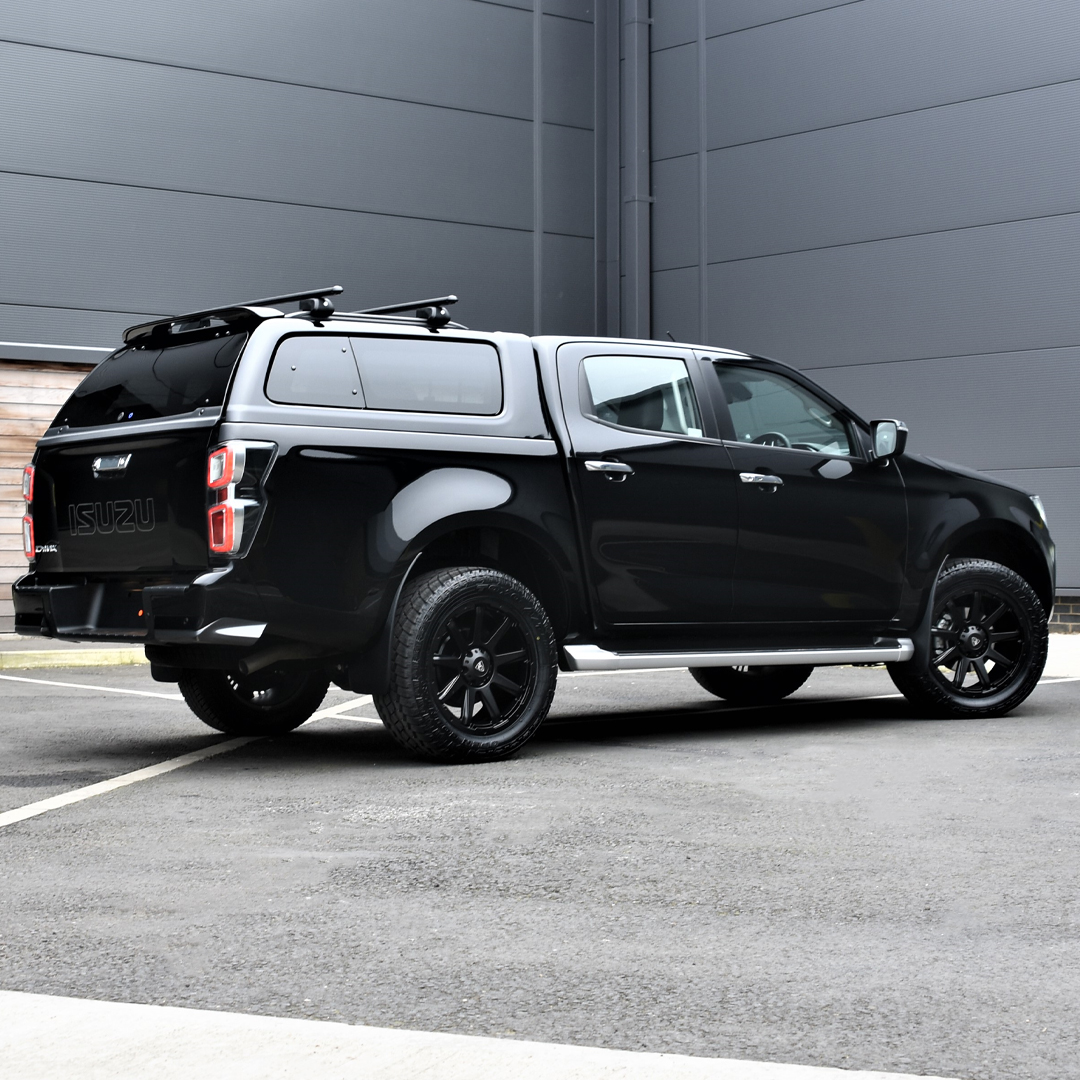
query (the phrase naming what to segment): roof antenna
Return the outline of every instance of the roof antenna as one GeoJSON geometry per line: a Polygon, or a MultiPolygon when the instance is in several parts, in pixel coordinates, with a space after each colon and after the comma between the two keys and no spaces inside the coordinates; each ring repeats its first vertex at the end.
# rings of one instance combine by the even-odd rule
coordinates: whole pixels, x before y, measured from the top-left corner
{"type": "Polygon", "coordinates": [[[676,340],[672,334],[670,330],[665,331],[665,332],[668,338],[673,342],[676,340]]]}

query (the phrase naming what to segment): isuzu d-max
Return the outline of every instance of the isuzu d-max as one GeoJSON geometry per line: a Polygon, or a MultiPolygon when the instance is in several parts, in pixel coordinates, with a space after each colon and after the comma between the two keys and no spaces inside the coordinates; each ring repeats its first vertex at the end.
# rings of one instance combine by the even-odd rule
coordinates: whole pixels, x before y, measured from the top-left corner
{"type": "Polygon", "coordinates": [[[66,639],[142,641],[156,679],[176,682],[196,716],[221,732],[278,735],[297,727],[318,707],[330,682],[373,697],[389,732],[407,751],[435,761],[479,761],[507,756],[530,739],[547,714],[559,670],[687,667],[704,688],[732,702],[774,702],[795,691],[817,665],[883,663],[913,705],[940,716],[1001,715],[1027,698],[1043,670],[1054,587],[1054,549],[1039,499],[973,471],[905,452],[906,428],[894,419],[867,422],[792,367],[727,349],[652,341],[472,332],[450,320],[451,296],[364,312],[334,313],[333,288],[164,318],[126,330],[123,346],[91,372],[60,410],[24,474],[24,540],[31,571],[14,585],[17,630],[66,639]]]}

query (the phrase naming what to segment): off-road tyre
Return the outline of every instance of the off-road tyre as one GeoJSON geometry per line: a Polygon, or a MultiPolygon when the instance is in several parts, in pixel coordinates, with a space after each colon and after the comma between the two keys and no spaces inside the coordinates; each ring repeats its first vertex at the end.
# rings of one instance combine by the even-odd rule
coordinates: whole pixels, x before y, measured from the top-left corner
{"type": "Polygon", "coordinates": [[[1047,614],[1031,585],[1011,569],[986,559],[957,559],[946,564],[939,576],[934,594],[929,649],[926,659],[886,665],[894,684],[916,708],[930,716],[949,718],[1004,716],[1022,703],[1036,687],[1045,665],[1048,645],[1047,614]]]}
{"type": "Polygon", "coordinates": [[[535,733],[548,713],[557,678],[557,647],[548,617],[534,594],[515,578],[490,568],[456,567],[425,573],[407,584],[400,599],[391,643],[389,692],[375,695],[374,703],[391,737],[411,755],[436,763],[482,762],[504,758],[518,751],[535,733]]]}
{"type": "Polygon", "coordinates": [[[755,666],[690,668],[690,673],[702,687],[711,693],[733,704],[746,705],[775,704],[798,690],[809,678],[813,670],[813,665],[761,665],[755,666]]]}
{"type": "Polygon", "coordinates": [[[313,714],[324,699],[330,679],[322,672],[276,667],[244,677],[236,673],[218,670],[183,669],[178,680],[179,688],[188,705],[198,718],[215,730],[237,736],[281,736],[297,728],[313,714]]]}

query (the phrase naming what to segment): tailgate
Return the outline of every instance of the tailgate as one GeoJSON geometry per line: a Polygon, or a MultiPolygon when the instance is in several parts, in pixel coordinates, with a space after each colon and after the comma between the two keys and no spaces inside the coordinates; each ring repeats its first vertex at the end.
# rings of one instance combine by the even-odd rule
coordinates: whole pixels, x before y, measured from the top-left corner
{"type": "Polygon", "coordinates": [[[67,442],[63,437],[40,446],[36,460],[33,506],[37,572],[130,573],[198,570],[208,566],[205,477],[208,442],[211,430],[209,426],[138,437],[67,442]]]}

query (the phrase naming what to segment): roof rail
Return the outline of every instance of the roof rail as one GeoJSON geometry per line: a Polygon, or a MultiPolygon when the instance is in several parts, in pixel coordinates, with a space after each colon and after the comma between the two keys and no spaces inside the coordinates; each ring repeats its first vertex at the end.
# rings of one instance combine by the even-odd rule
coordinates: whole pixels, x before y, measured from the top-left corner
{"type": "Polygon", "coordinates": [[[333,305],[327,298],[341,293],[343,288],[340,284],[322,289],[302,291],[196,311],[158,319],[127,328],[122,335],[125,343],[150,335],[160,328],[178,324],[198,322],[217,316],[223,318],[228,315],[240,316],[251,309],[296,301],[312,301],[308,308],[316,315],[324,318],[333,313],[333,305]]]}

